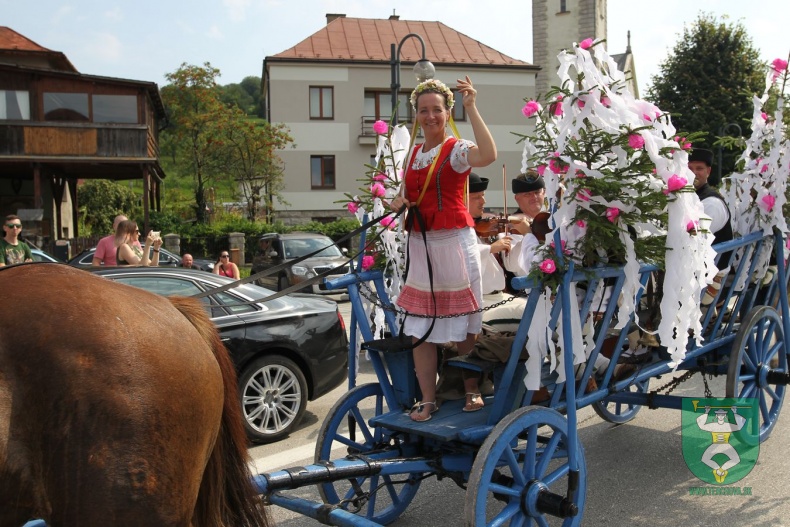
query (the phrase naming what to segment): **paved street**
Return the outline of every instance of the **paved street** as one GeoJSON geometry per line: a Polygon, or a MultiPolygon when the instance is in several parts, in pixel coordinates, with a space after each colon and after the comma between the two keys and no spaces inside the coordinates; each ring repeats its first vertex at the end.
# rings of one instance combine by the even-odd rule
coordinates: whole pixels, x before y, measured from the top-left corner
{"type": "MultiPolygon", "coordinates": [[[[769,440],[762,444],[757,464],[750,474],[734,485],[751,488],[751,496],[711,495],[691,495],[691,488],[710,486],[697,479],[689,470],[684,462],[681,445],[681,416],[679,411],[643,409],[632,422],[618,426],[603,421],[587,407],[579,412],[579,437],[585,451],[588,473],[588,489],[583,526],[632,526],[655,527],[697,526],[718,527],[746,526],[773,527],[790,526],[790,491],[786,490],[790,471],[790,458],[787,454],[790,435],[790,410],[786,406],[769,440]]],[[[275,444],[253,447],[251,451],[258,471],[263,472],[311,463],[318,427],[332,404],[347,390],[342,386],[326,396],[308,405],[307,416],[299,430],[286,440],[275,444]]],[[[424,482],[410,507],[393,525],[400,527],[420,527],[438,525],[463,525],[465,491],[448,480],[429,479],[424,482]]],[[[272,514],[278,527],[298,527],[319,525],[315,520],[272,506],[272,514]]],[[[696,397],[703,392],[699,375],[682,385],[674,392],[696,397]]],[[[363,360],[360,366],[359,384],[376,381],[369,364],[363,360]]],[[[725,379],[719,377],[710,383],[715,396],[723,396],[725,379]]],[[[301,497],[320,499],[314,488],[305,488],[294,493],[301,497]]],[[[350,303],[341,301],[341,309],[347,322],[350,303]]],[[[666,378],[652,381],[653,388],[667,382],[666,378]]]]}

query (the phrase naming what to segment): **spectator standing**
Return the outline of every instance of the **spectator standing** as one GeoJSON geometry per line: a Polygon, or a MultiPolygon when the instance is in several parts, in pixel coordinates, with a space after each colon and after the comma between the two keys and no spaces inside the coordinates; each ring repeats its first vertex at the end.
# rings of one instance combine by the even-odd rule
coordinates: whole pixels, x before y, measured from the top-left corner
{"type": "Polygon", "coordinates": [[[237,265],[229,260],[229,253],[226,251],[222,251],[218,261],[215,265],[213,270],[213,274],[229,277],[237,280],[240,279],[240,272],[237,265]]]}
{"type": "Polygon", "coordinates": [[[21,219],[15,215],[7,215],[3,227],[5,233],[4,237],[0,242],[0,267],[3,266],[29,262],[33,262],[31,250],[26,243],[18,239],[22,229],[21,219]]]}
{"type": "Polygon", "coordinates": [[[157,266],[159,261],[159,253],[162,242],[162,239],[154,236],[152,231],[148,232],[145,245],[142,250],[139,247],[139,238],[140,232],[136,222],[129,220],[124,220],[118,225],[115,238],[116,250],[116,260],[118,265],[126,265],[157,266]],[[149,257],[153,245],[153,258],[149,257]]]}
{"type": "Polygon", "coordinates": [[[119,215],[115,217],[113,224],[113,234],[101,238],[98,243],[92,260],[92,266],[116,266],[116,250],[117,246],[115,244],[116,232],[119,224],[128,219],[125,215],[119,215]]]}

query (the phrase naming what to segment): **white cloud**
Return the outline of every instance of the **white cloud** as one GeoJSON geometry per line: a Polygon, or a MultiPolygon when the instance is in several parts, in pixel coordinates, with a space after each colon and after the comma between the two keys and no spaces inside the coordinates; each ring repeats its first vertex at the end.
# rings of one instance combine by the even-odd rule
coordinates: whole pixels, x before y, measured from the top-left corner
{"type": "Polygon", "coordinates": [[[123,13],[120,7],[115,8],[104,12],[104,17],[110,21],[119,22],[124,19],[123,13]]]}
{"type": "Polygon", "coordinates": [[[224,35],[221,30],[217,25],[212,25],[209,29],[206,35],[213,40],[224,40],[224,35]]]}
{"type": "Polygon", "coordinates": [[[228,16],[232,21],[237,22],[244,21],[246,17],[246,9],[251,5],[251,0],[223,0],[223,3],[227,9],[228,16]]]}
{"type": "Polygon", "coordinates": [[[123,53],[123,46],[120,40],[116,35],[109,33],[98,33],[93,38],[89,39],[84,49],[86,54],[94,57],[105,63],[110,63],[119,61],[122,57],[123,53]]]}

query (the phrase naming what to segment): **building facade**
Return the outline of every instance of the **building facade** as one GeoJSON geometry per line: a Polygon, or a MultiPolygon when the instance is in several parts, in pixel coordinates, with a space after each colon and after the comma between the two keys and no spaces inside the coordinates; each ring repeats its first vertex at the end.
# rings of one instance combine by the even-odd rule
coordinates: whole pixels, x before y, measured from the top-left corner
{"type": "MultiPolygon", "coordinates": [[[[291,48],[264,60],[262,79],[267,120],[274,123],[284,123],[290,130],[296,146],[279,152],[285,168],[284,203],[275,203],[275,218],[292,224],[311,220],[326,221],[349,216],[340,202],[355,193],[376,151],[372,123],[379,119],[389,121],[392,114],[392,44],[400,45],[400,88],[398,92],[399,121],[411,123],[414,118],[407,98],[418,82],[411,69],[422,56],[420,41],[409,34],[419,35],[425,43],[425,56],[436,68],[436,78],[454,88],[456,80],[468,74],[478,91],[478,107],[496,142],[499,156],[494,164],[474,171],[491,180],[487,197],[490,208],[501,208],[505,200],[503,189],[503,166],[510,179],[521,171],[522,146],[511,132],[527,133],[530,125],[520,112],[525,100],[535,96],[535,79],[538,68],[524,61],[509,57],[439,22],[407,21],[394,16],[384,20],[351,18],[341,15],[327,15],[327,26],[291,48]]],[[[460,134],[464,139],[475,137],[459,103],[453,114],[460,134]]]]}

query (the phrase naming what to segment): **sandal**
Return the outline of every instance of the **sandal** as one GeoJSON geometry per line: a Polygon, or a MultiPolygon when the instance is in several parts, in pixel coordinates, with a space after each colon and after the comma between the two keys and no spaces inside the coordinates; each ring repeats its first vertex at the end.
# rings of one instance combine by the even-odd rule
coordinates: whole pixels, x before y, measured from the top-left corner
{"type": "Polygon", "coordinates": [[[412,420],[418,422],[424,422],[428,421],[432,418],[432,414],[436,412],[438,408],[435,402],[431,401],[426,401],[424,402],[418,402],[413,405],[409,412],[409,415],[412,420]],[[417,417],[423,412],[425,405],[432,405],[432,409],[429,413],[426,418],[421,418],[417,417]]]}
{"type": "Polygon", "coordinates": [[[480,393],[467,392],[465,395],[468,399],[463,409],[464,412],[473,412],[481,410],[485,406],[482,397],[480,393]]]}

